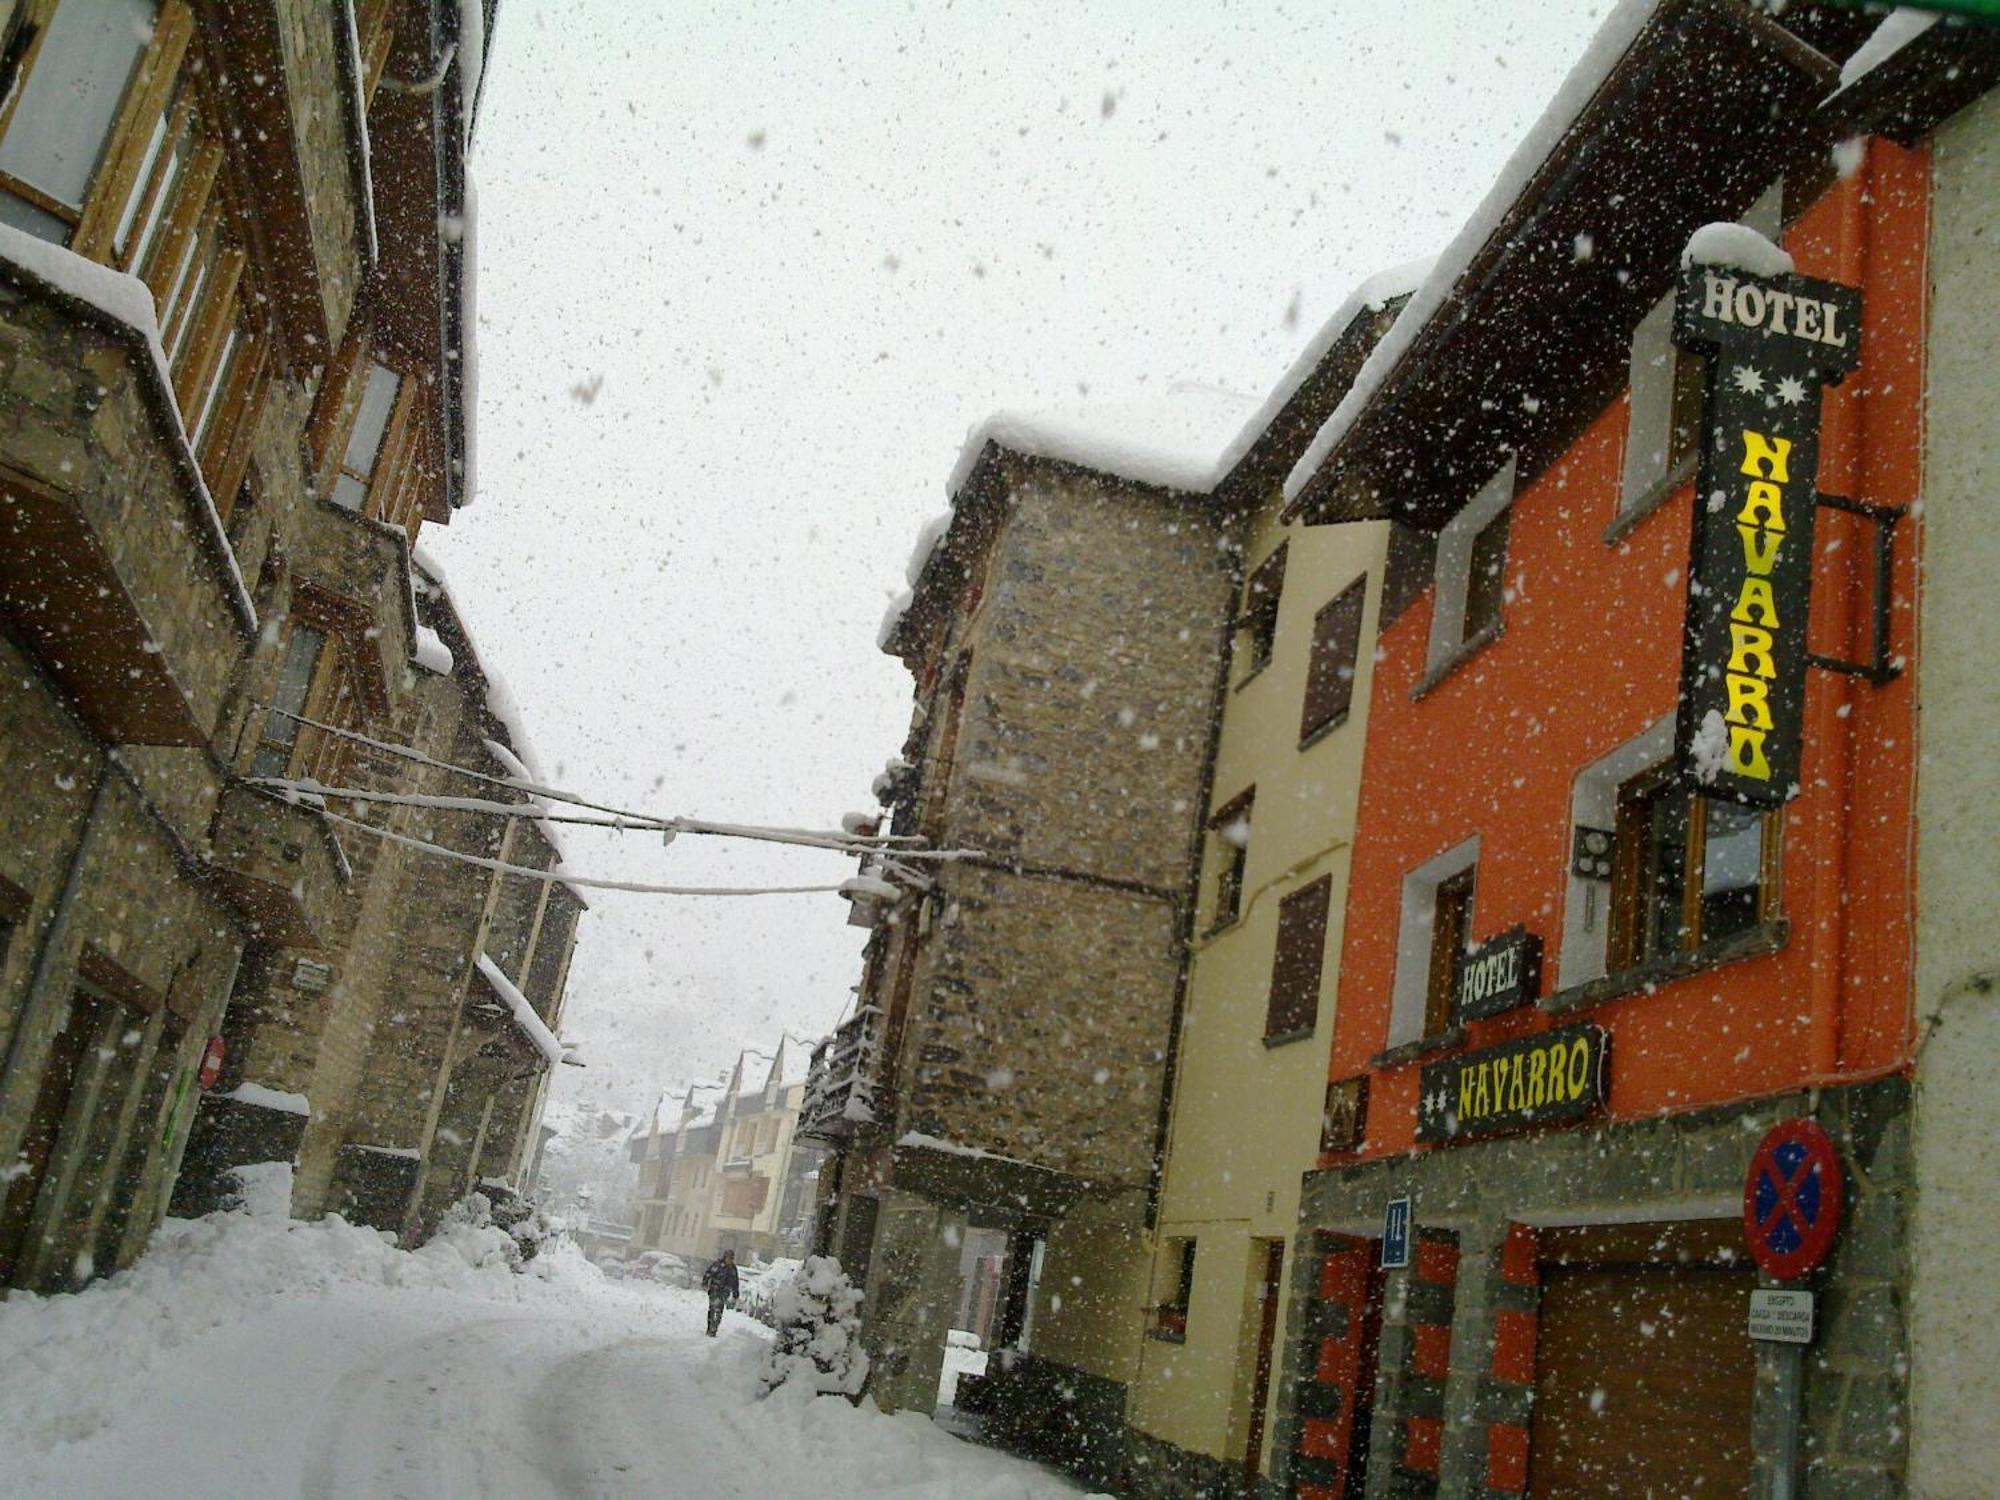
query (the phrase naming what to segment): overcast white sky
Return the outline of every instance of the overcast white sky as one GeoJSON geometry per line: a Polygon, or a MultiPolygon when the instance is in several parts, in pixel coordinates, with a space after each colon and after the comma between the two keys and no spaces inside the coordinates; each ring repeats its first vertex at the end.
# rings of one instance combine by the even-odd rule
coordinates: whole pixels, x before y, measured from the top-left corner
{"type": "MultiPolygon", "coordinates": [[[[911,687],[900,665],[874,650],[875,627],[969,427],[993,409],[1135,401],[1190,380],[1261,398],[1355,283],[1378,269],[1437,251],[1461,223],[1605,14],[1606,0],[1316,0],[1280,4],[834,4],[504,0],[490,50],[475,164],[480,196],[480,493],[448,528],[426,528],[485,655],[505,672],[550,777],[623,805],[749,821],[826,825],[871,802],[868,784],[906,732],[911,687]]],[[[858,977],[861,938],[833,895],[724,901],[599,894],[579,938],[564,1029],[590,1067],[563,1071],[562,1095],[637,1110],[666,1087],[727,1068],[739,1047],[829,1029],[858,977]]],[[[838,882],[853,865],[809,851],[570,833],[573,873],[688,882],[838,882]]]]}

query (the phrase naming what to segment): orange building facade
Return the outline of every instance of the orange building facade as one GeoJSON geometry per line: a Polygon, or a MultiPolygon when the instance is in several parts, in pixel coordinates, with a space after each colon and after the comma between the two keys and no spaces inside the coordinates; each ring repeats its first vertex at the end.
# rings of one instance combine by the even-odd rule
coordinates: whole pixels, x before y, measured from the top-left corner
{"type": "MultiPolygon", "coordinates": [[[[1830,8],[1800,7],[1787,26],[1719,6],[1661,5],[1600,42],[1460,242],[1451,247],[1291,481],[1292,514],[1309,522],[1396,521],[1379,633],[1318,1168],[1305,1179],[1278,1432],[1288,1492],[1303,1496],[1904,1495],[1912,1092],[1926,348],[1933,176],[1921,129],[1867,111],[1890,88],[1842,87],[1837,63],[1857,42],[1830,8]],[[1764,810],[1719,796],[1677,719],[1688,618],[1703,605],[1690,547],[1738,474],[1806,487],[1811,562],[1796,778],[1764,810]],[[1823,392],[1767,376],[1775,338],[1702,355],[1675,325],[1675,288],[1706,276],[1859,292],[1859,365],[1823,392]],[[1788,474],[1718,426],[1725,388],[1757,408],[1820,402],[1818,472],[1788,474]],[[1782,247],[1792,264],[1687,265],[1681,251],[1702,224],[1740,220],[1782,247]],[[1810,1307],[1810,1334],[1784,1338],[1770,1310],[1810,1307]],[[1778,1128],[1800,1143],[1758,1154],[1778,1128]]],[[[1732,671],[1770,639],[1759,614],[1736,634],[1732,671]]]]}

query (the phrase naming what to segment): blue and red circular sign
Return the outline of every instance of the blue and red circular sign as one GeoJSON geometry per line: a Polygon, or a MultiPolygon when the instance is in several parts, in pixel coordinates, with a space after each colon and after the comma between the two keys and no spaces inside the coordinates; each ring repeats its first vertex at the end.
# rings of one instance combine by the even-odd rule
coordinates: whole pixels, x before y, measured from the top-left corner
{"type": "Polygon", "coordinates": [[[1837,1233],[1842,1203],[1843,1174],[1837,1149],[1827,1132],[1811,1119],[1783,1121],[1765,1135],[1754,1154],[1745,1183],[1743,1214],[1748,1245],[1759,1268],[1775,1278],[1788,1281],[1804,1274],[1823,1261],[1837,1233]]]}

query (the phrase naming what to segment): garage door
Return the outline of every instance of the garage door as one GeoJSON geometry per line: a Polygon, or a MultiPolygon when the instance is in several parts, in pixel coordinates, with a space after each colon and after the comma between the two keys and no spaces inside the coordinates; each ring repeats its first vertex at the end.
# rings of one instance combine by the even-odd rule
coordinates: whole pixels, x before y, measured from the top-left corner
{"type": "Polygon", "coordinates": [[[1544,1261],[1531,1437],[1530,1494],[1537,1500],[1717,1500],[1748,1495],[1752,1467],[1751,1426],[1755,1355],[1745,1327],[1753,1275],[1743,1255],[1713,1242],[1712,1232],[1668,1226],[1633,1226],[1557,1243],[1557,1253],[1544,1261]],[[1703,1249],[1729,1259],[1701,1259],[1703,1249]]]}

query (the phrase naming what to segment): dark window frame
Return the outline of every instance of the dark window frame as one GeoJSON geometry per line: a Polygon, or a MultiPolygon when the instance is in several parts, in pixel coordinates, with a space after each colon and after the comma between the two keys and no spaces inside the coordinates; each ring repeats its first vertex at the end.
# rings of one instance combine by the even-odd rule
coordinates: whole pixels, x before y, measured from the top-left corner
{"type": "Polygon", "coordinates": [[[1779,913],[1782,811],[1753,812],[1701,795],[1676,776],[1670,763],[1631,776],[1618,788],[1605,973],[1614,975],[1677,959],[1772,923],[1779,913]],[[1709,848],[1718,823],[1727,819],[1757,830],[1756,881],[1709,890],[1709,848]]]}
{"type": "Polygon", "coordinates": [[[1265,1045],[1275,1046],[1311,1035],[1318,1026],[1326,948],[1331,916],[1332,875],[1326,873],[1280,899],[1264,1034],[1265,1045]]]}
{"type": "Polygon", "coordinates": [[[1254,678],[1269,665],[1274,655],[1279,612],[1288,561],[1288,543],[1281,542],[1245,578],[1240,611],[1234,623],[1238,632],[1248,632],[1248,661],[1238,686],[1254,678]]]}
{"type": "Polygon", "coordinates": [[[1472,939],[1472,919],[1476,896],[1476,863],[1440,880],[1432,894],[1432,926],[1426,985],[1423,1038],[1442,1036],[1453,1029],[1455,1007],[1466,955],[1472,939]]]}
{"type": "Polygon", "coordinates": [[[1301,712],[1299,748],[1305,748],[1346,721],[1351,713],[1364,627],[1367,579],[1365,574],[1357,578],[1315,613],[1312,645],[1301,712]]]}
{"type": "Polygon", "coordinates": [[[1208,826],[1214,838],[1217,876],[1214,912],[1209,931],[1219,931],[1235,924],[1242,916],[1246,881],[1249,838],[1245,837],[1240,845],[1229,838],[1227,829],[1240,820],[1254,829],[1255,786],[1244,790],[1211,815],[1208,826]]]}

